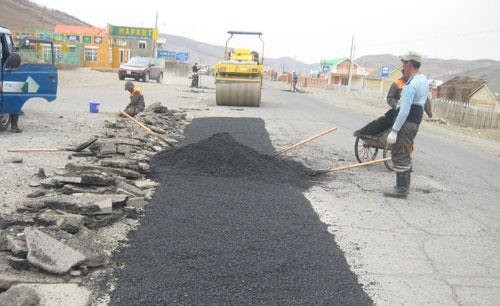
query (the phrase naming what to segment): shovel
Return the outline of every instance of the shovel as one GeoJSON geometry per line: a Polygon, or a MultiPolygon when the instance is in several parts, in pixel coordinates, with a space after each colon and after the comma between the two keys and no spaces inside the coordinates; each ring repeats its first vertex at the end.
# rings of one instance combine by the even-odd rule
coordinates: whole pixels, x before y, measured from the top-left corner
{"type": "Polygon", "coordinates": [[[328,173],[341,171],[354,168],[361,167],[378,163],[385,162],[391,160],[391,157],[387,157],[381,159],[368,161],[366,162],[354,164],[349,165],[340,167],[336,167],[324,170],[315,171],[315,172],[311,174],[311,176],[315,176],[328,173]]]}
{"type": "Polygon", "coordinates": [[[97,138],[95,138],[87,141],[81,144],[76,147],[58,148],[57,147],[53,148],[21,148],[9,149],[6,151],[11,152],[54,152],[65,151],[80,152],[87,148],[97,141],[97,138]]]}

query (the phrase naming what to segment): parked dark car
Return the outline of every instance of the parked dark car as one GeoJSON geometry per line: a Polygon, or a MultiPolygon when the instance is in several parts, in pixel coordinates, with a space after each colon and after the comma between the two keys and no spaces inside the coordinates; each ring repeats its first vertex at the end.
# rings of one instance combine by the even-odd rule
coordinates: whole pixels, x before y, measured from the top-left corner
{"type": "Polygon", "coordinates": [[[160,83],[162,82],[165,68],[164,60],[163,58],[141,57],[132,57],[128,62],[121,65],[119,69],[118,74],[120,80],[124,80],[126,78],[132,78],[138,81],[142,79],[142,81],[147,82],[151,79],[153,79],[160,83]]]}

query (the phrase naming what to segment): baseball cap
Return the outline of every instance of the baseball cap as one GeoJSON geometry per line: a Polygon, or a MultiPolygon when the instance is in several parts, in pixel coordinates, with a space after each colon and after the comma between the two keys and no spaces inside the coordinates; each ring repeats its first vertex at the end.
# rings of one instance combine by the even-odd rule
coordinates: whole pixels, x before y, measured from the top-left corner
{"type": "Polygon", "coordinates": [[[400,59],[403,61],[408,61],[412,60],[421,63],[422,61],[422,57],[421,55],[417,53],[412,51],[408,51],[408,52],[402,55],[400,55],[400,59]]]}

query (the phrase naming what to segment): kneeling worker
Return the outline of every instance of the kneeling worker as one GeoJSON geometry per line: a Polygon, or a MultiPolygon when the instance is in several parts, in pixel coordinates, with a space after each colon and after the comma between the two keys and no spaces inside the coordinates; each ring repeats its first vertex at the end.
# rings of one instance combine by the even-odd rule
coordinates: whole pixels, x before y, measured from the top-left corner
{"type": "Polygon", "coordinates": [[[130,92],[130,102],[127,106],[124,111],[125,112],[131,116],[134,116],[141,112],[145,109],[145,103],[143,94],[141,89],[133,84],[130,80],[125,83],[125,90],[130,92]]]}

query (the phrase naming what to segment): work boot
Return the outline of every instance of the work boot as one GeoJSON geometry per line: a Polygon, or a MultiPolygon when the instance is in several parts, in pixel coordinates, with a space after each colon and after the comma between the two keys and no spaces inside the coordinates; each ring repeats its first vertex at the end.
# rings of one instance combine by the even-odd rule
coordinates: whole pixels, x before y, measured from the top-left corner
{"type": "Polygon", "coordinates": [[[11,114],[11,132],[16,133],[20,133],[23,131],[18,127],[19,115],[15,114],[11,114]]]}
{"type": "Polygon", "coordinates": [[[400,173],[399,171],[396,175],[396,185],[392,191],[388,192],[384,192],[383,194],[385,197],[400,198],[407,198],[408,194],[409,194],[410,176],[410,171],[400,173]]]}

